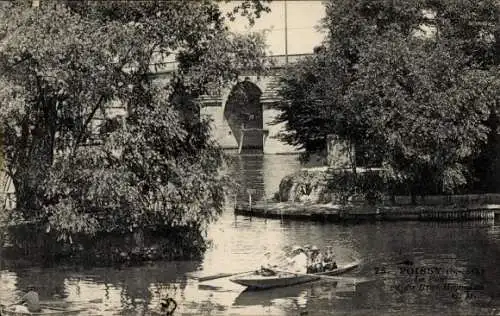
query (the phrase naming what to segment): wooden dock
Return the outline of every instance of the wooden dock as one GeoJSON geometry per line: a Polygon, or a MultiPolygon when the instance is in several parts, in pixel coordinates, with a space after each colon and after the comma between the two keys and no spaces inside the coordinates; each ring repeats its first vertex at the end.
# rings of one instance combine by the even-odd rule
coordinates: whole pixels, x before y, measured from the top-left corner
{"type": "Polygon", "coordinates": [[[305,220],[332,222],[384,221],[453,221],[494,220],[495,216],[500,216],[500,205],[490,205],[450,206],[426,205],[410,206],[406,205],[386,206],[348,205],[324,204],[315,204],[280,202],[258,202],[254,204],[239,204],[235,206],[235,214],[239,215],[271,218],[305,220]]]}

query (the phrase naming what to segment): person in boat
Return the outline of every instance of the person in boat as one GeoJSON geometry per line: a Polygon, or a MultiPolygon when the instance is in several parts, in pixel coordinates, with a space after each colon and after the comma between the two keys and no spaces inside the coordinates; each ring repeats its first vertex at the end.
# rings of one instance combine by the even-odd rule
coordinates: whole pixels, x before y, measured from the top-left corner
{"type": "Polygon", "coordinates": [[[315,246],[314,245],[311,249],[310,262],[308,265],[308,273],[314,273],[323,272],[324,270],[324,264],[323,257],[319,249],[315,246]]]}
{"type": "Polygon", "coordinates": [[[291,253],[292,257],[287,260],[288,262],[288,269],[290,272],[303,273],[307,273],[308,259],[308,258],[303,248],[299,246],[294,246],[291,253]]]}
{"type": "Polygon", "coordinates": [[[261,267],[261,269],[257,273],[263,276],[272,276],[276,275],[276,272],[272,269],[277,267],[276,265],[272,265],[270,261],[270,258],[271,254],[269,251],[264,254],[264,263],[261,267]]]}
{"type": "Polygon", "coordinates": [[[304,250],[305,254],[309,257],[311,253],[311,247],[312,249],[311,245],[307,244],[302,247],[304,250]]]}
{"type": "Polygon", "coordinates": [[[332,246],[328,246],[325,254],[323,260],[323,269],[326,271],[333,270],[337,268],[337,265],[335,259],[335,254],[332,246]]]}
{"type": "Polygon", "coordinates": [[[307,244],[302,247],[304,249],[304,253],[306,254],[308,260],[307,263],[308,268],[311,264],[311,247],[312,249],[311,245],[307,244]]]}
{"type": "Polygon", "coordinates": [[[21,308],[21,307],[25,307],[26,308],[28,312],[34,313],[41,312],[41,308],[38,293],[32,290],[29,290],[21,299],[21,300],[16,303],[16,310],[20,312],[21,308]],[[23,306],[24,304],[27,306],[23,306]]]}

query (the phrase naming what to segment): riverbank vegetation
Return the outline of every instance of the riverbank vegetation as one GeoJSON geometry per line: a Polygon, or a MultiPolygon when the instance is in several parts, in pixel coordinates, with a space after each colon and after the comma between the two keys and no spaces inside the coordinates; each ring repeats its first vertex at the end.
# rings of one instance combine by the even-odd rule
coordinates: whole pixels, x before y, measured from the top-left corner
{"type": "MultiPolygon", "coordinates": [[[[74,243],[77,236],[92,237],[106,232],[115,234],[168,229],[197,237],[180,238],[169,246],[183,248],[182,256],[172,255],[170,259],[200,255],[205,246],[202,236],[207,223],[214,219],[222,210],[226,177],[219,171],[223,161],[222,152],[210,138],[208,121],[200,116],[196,97],[236,79],[241,69],[263,70],[264,43],[260,34],[235,35],[228,31],[224,21],[240,14],[252,21],[267,10],[266,1],[251,1],[238,2],[230,16],[224,14],[216,1],[66,1],[38,1],[39,6],[33,6],[31,1],[6,1],[0,5],[0,125],[3,137],[2,147],[5,171],[12,180],[15,188],[16,206],[9,220],[15,223],[24,221],[35,222],[49,234],[64,242],[74,243]],[[169,58],[178,62],[178,66],[164,85],[155,84],[152,64],[169,58]]],[[[181,253],[171,248],[170,253],[181,253]]]]}
{"type": "Polygon", "coordinates": [[[323,45],[317,47],[313,56],[298,62],[283,73],[280,95],[287,101],[278,106],[282,112],[277,121],[286,122],[287,130],[280,137],[292,145],[301,145],[308,153],[326,149],[328,135],[333,135],[356,148],[356,157],[352,164],[352,171],[346,175],[351,181],[339,181],[342,190],[359,192],[371,187],[359,184],[366,182],[356,172],[356,166],[381,168],[381,185],[376,185],[386,194],[407,194],[413,197],[430,194],[447,194],[494,191],[499,189],[498,179],[498,111],[500,85],[499,6],[497,1],[420,0],[387,1],[383,0],[369,1],[348,0],[326,2],[326,15],[320,26],[327,35],[323,45]]]}

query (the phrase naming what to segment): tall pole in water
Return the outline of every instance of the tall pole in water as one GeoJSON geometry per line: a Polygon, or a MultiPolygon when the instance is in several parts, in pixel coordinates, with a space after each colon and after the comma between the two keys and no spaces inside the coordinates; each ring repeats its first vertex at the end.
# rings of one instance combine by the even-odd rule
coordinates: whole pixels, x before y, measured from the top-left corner
{"type": "Polygon", "coordinates": [[[285,62],[287,66],[288,64],[288,40],[287,15],[287,0],[285,0],[284,3],[284,9],[285,27],[285,62]]]}

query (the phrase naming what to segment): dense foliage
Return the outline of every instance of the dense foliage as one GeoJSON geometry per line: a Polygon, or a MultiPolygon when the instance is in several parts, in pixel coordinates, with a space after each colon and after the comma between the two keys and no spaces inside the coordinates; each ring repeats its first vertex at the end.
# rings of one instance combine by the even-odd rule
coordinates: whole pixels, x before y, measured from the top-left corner
{"type": "MultiPolygon", "coordinates": [[[[237,77],[239,69],[262,69],[263,41],[258,34],[239,35],[231,34],[225,25],[226,17],[216,1],[40,1],[39,7],[32,7],[30,1],[2,2],[0,14],[0,122],[4,135],[5,168],[15,186],[17,211],[13,214],[23,219],[47,223],[47,229],[66,239],[76,233],[93,234],[100,231],[132,231],[160,225],[168,227],[192,227],[200,232],[222,209],[225,178],[221,171],[222,153],[210,139],[208,122],[200,117],[196,97],[210,89],[217,89],[237,77]],[[168,82],[161,85],[155,84],[151,64],[174,55],[179,65],[168,82]]],[[[268,9],[263,1],[250,0],[237,3],[231,15],[242,14],[253,20],[268,9]]]]}
{"type": "Polygon", "coordinates": [[[287,131],[281,137],[292,144],[301,145],[307,150],[312,151],[325,148],[327,134],[333,134],[361,149],[365,164],[372,165],[376,162],[386,170],[387,182],[394,187],[407,187],[407,194],[455,193],[474,181],[473,161],[478,157],[489,136],[498,132],[490,117],[496,115],[500,88],[496,33],[499,28],[498,19],[500,9],[496,1],[418,0],[334,1],[326,2],[326,16],[321,25],[327,35],[323,45],[317,48],[314,55],[294,65],[284,74],[281,94],[288,101],[281,105],[282,114],[278,120],[287,123],[287,131]]]}

